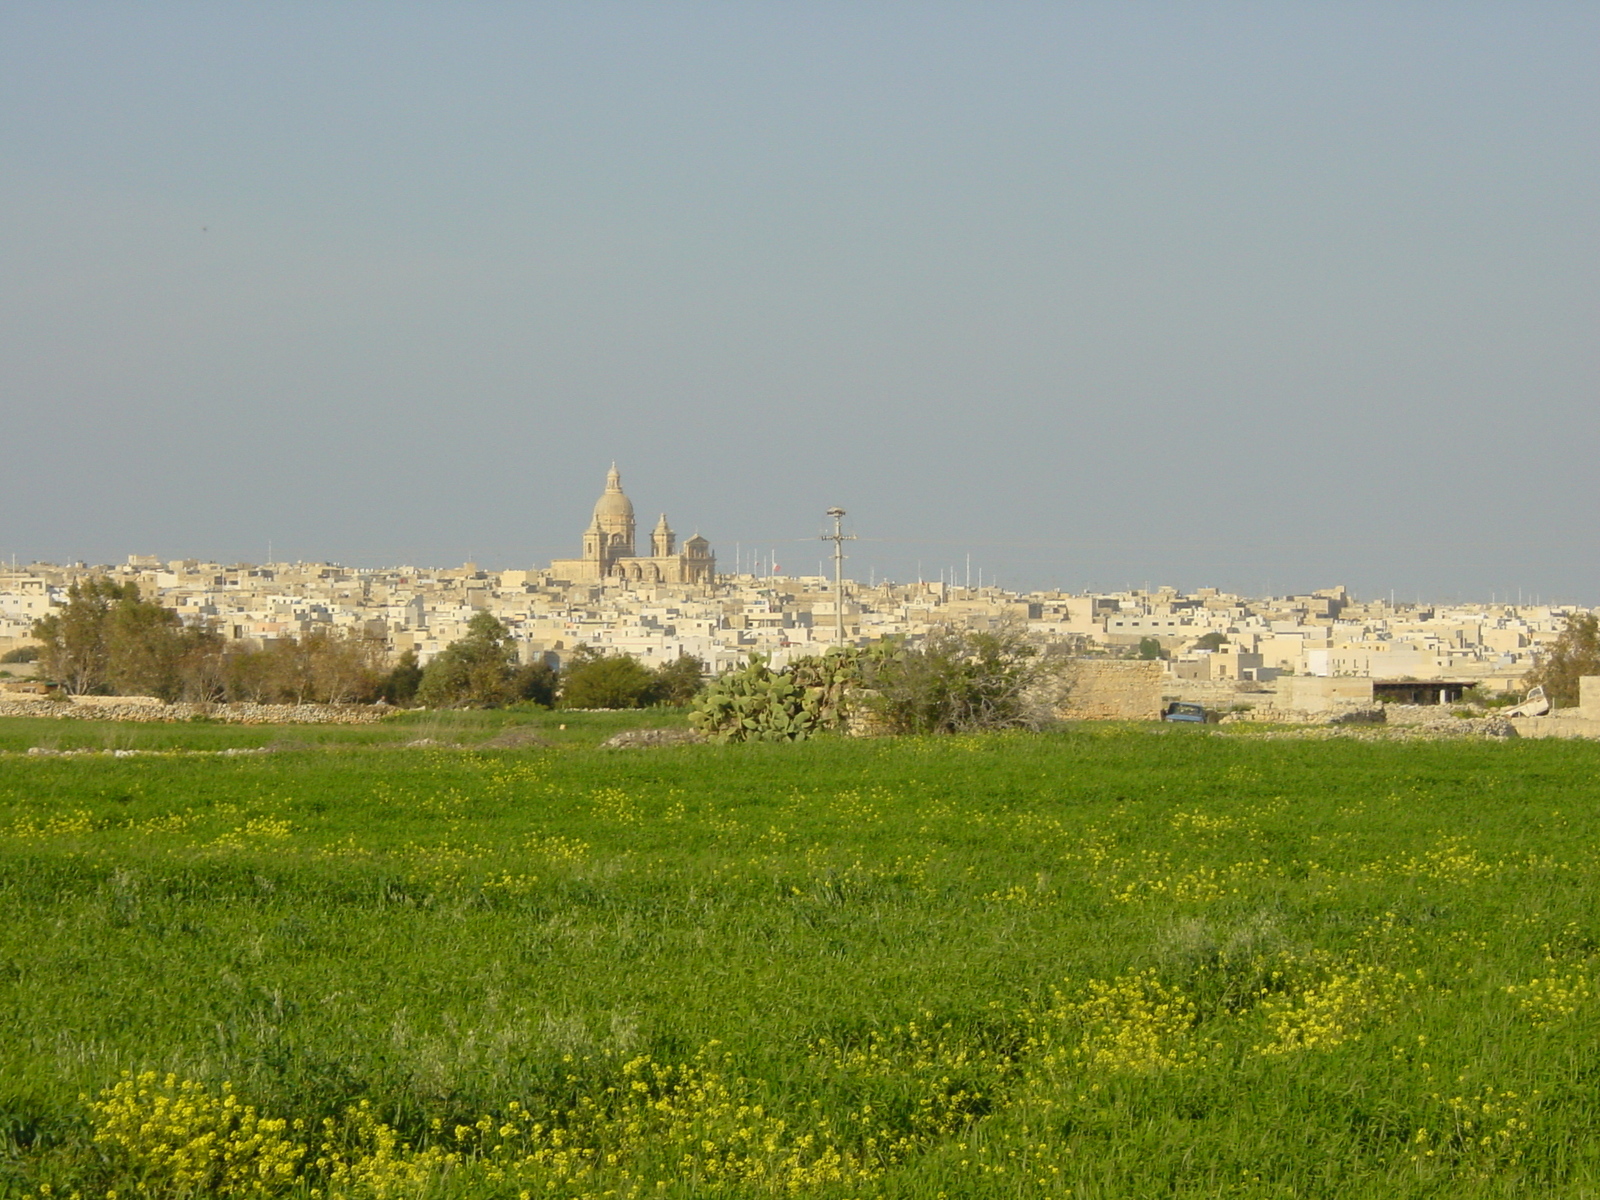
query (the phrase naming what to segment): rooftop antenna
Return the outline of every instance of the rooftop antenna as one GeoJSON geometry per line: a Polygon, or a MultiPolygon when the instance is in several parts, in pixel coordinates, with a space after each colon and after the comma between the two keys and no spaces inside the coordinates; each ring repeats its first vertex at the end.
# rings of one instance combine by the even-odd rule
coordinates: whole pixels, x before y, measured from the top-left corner
{"type": "Polygon", "coordinates": [[[842,586],[843,540],[855,540],[854,535],[843,535],[842,530],[842,519],[847,512],[838,506],[827,510],[827,515],[833,518],[835,527],[833,533],[823,533],[820,539],[834,542],[835,586],[836,643],[842,646],[844,637],[843,595],[842,586]]]}

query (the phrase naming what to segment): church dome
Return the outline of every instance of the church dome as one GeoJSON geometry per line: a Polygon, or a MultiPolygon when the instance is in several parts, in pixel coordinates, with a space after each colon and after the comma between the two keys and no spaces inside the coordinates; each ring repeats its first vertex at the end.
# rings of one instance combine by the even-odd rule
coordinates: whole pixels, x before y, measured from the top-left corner
{"type": "Polygon", "coordinates": [[[634,516],[633,505],[621,488],[619,473],[614,463],[607,477],[606,489],[596,504],[594,510],[594,517],[598,520],[602,518],[625,518],[631,520],[634,516]]]}

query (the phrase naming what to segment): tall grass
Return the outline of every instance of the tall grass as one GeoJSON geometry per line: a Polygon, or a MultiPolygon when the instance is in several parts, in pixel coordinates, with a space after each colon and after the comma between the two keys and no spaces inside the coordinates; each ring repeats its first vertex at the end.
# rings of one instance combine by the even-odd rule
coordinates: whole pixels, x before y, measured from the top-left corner
{"type": "MultiPolygon", "coordinates": [[[[1600,749],[1588,744],[1271,742],[1190,731],[1087,728],[1058,734],[609,751],[591,747],[607,725],[595,715],[578,741],[519,750],[394,748],[346,731],[338,744],[256,757],[6,758],[0,764],[0,1169],[12,1192],[179,1195],[322,1195],[1469,1196],[1589,1194],[1600,1171],[1594,1082],[1600,1069],[1600,920],[1595,907],[1600,749]]],[[[203,749],[274,735],[206,726],[179,732],[203,749]]]]}

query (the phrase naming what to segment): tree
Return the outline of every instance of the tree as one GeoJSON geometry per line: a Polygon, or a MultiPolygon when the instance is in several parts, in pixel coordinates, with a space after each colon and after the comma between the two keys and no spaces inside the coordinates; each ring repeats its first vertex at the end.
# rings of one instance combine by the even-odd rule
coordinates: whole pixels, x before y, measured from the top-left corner
{"type": "Polygon", "coordinates": [[[562,704],[570,708],[644,708],[655,701],[658,676],[632,656],[623,654],[587,658],[565,671],[562,689],[562,704]]]}
{"type": "Polygon", "coordinates": [[[120,584],[104,577],[76,582],[70,586],[65,607],[34,622],[33,635],[41,641],[40,657],[45,673],[58,681],[72,695],[99,691],[152,695],[171,701],[184,692],[184,657],[200,643],[188,635],[177,613],[155,602],[142,600],[136,581],[120,584]]]}
{"type": "Polygon", "coordinates": [[[384,681],[380,665],[384,654],[383,643],[351,631],[342,634],[320,629],[300,639],[301,660],[308,679],[310,696],[317,702],[335,704],[369,701],[376,698],[384,681]]]}
{"type": "Polygon", "coordinates": [[[418,657],[414,649],[407,649],[401,655],[383,681],[380,692],[384,700],[393,705],[405,707],[411,705],[414,701],[423,676],[423,671],[418,662],[418,657]]]}
{"type": "Polygon", "coordinates": [[[240,648],[232,651],[225,658],[224,683],[227,697],[235,702],[270,703],[279,699],[283,690],[289,686],[293,672],[293,638],[270,642],[261,649],[240,648]]]}
{"type": "Polygon", "coordinates": [[[225,691],[230,699],[243,702],[292,704],[319,703],[339,704],[374,701],[381,692],[387,677],[382,669],[383,643],[356,633],[319,629],[299,638],[287,637],[273,640],[260,649],[238,648],[226,651],[218,667],[218,684],[213,691],[225,691]]]}
{"type": "Polygon", "coordinates": [[[208,626],[186,626],[181,632],[181,649],[178,661],[178,671],[181,687],[181,698],[193,702],[211,703],[225,697],[226,690],[227,654],[226,644],[221,634],[208,626]]]}
{"type": "Polygon", "coordinates": [[[138,585],[101,578],[73,583],[64,609],[36,621],[32,633],[41,641],[40,656],[44,671],[74,695],[106,690],[118,694],[152,695],[169,702],[183,698],[210,702],[224,692],[225,673],[222,638],[206,626],[185,626],[175,611],[141,597],[138,585]]]}
{"type": "Polygon", "coordinates": [[[519,669],[514,680],[514,692],[519,700],[547,707],[555,706],[559,684],[559,673],[542,658],[538,658],[519,669]]]}
{"type": "Polygon", "coordinates": [[[313,700],[313,682],[309,649],[303,641],[293,635],[272,640],[259,652],[246,652],[247,679],[252,686],[252,693],[244,698],[260,703],[303,704],[313,700]]]}
{"type": "Polygon", "coordinates": [[[1167,658],[1167,653],[1162,647],[1160,642],[1156,637],[1142,637],[1138,645],[1137,657],[1142,660],[1158,660],[1167,658]]]}
{"type": "Polygon", "coordinates": [[[1560,707],[1573,707],[1579,704],[1579,679],[1583,676],[1600,675],[1600,618],[1592,614],[1571,614],[1566,617],[1565,627],[1547,653],[1524,679],[1526,687],[1542,686],[1553,704],[1560,707]]]}
{"type": "Polygon", "coordinates": [[[519,662],[515,641],[509,629],[491,613],[479,612],[469,622],[466,636],[452,643],[431,661],[424,670],[416,695],[418,702],[429,707],[495,707],[516,700],[515,683],[519,662]]]}
{"type": "MultiPolygon", "coordinates": [[[[87,694],[105,688],[108,663],[106,624],[111,605],[123,598],[123,587],[107,577],[73,582],[68,591],[68,602],[59,613],[52,613],[36,620],[30,633],[41,643],[40,658],[43,673],[58,683],[70,694],[87,694]]],[[[137,585],[130,584],[134,591],[137,597],[137,585]]]]}
{"type": "Polygon", "coordinates": [[[1200,637],[1194,644],[1194,649],[1201,650],[1215,651],[1228,644],[1226,637],[1223,633],[1216,631],[1210,631],[1200,637]]]}
{"type": "Polygon", "coordinates": [[[139,598],[137,584],[128,584],[119,599],[110,606],[105,616],[106,678],[111,690],[117,694],[154,696],[169,702],[177,699],[182,691],[181,663],[185,649],[181,621],[176,612],[139,598]]]}
{"type": "Polygon", "coordinates": [[[675,661],[661,664],[656,670],[656,684],[654,694],[655,702],[677,706],[690,705],[703,688],[704,662],[694,655],[681,654],[675,661]]]}

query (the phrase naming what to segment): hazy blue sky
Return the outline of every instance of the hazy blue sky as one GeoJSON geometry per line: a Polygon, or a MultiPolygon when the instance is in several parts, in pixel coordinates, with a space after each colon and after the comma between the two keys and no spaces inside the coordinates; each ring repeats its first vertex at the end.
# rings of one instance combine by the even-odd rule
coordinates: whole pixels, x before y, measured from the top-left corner
{"type": "Polygon", "coordinates": [[[610,461],[617,459],[645,529],[664,508],[683,537],[699,528],[731,567],[736,543],[776,550],[783,569],[815,571],[823,509],[849,508],[854,573],[904,578],[971,561],[1009,586],[1163,583],[1279,592],[1331,585],[1443,598],[1515,591],[1600,604],[1600,6],[1593,3],[1229,3],[97,4],[12,2],[0,21],[0,554],[113,562],[132,552],[251,560],[278,557],[512,567],[574,553],[610,461]]]}

